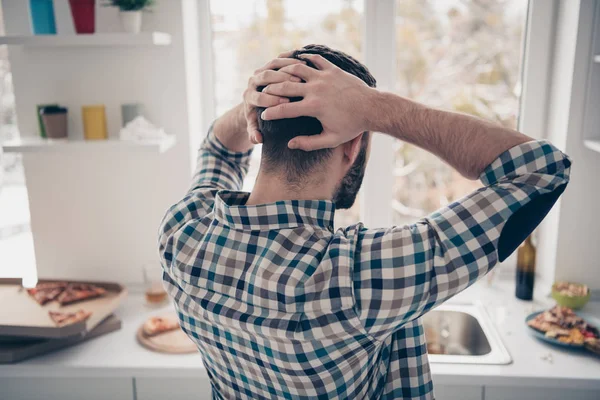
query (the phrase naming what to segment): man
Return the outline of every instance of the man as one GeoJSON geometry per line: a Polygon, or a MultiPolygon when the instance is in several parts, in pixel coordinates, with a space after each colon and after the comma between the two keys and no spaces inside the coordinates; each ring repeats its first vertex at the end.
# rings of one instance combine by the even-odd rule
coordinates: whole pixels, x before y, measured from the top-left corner
{"type": "Polygon", "coordinates": [[[352,399],[433,398],[433,391],[421,316],[476,281],[515,249],[543,218],[568,184],[570,160],[547,141],[535,141],[520,133],[468,116],[432,109],[392,94],[375,90],[375,80],[364,66],[346,54],[321,46],[311,45],[272,61],[254,74],[244,95],[245,102],[216,120],[199,152],[198,168],[188,194],[168,211],[160,229],[160,246],[165,284],[176,305],[183,330],[197,343],[213,388],[215,399],[352,399]],[[350,208],[358,191],[368,156],[371,132],[381,132],[416,145],[440,157],[469,179],[480,178],[484,187],[410,226],[370,229],[359,224],[333,231],[334,208],[350,208]],[[262,157],[258,178],[251,193],[240,192],[254,143],[263,141],[262,157]]]}

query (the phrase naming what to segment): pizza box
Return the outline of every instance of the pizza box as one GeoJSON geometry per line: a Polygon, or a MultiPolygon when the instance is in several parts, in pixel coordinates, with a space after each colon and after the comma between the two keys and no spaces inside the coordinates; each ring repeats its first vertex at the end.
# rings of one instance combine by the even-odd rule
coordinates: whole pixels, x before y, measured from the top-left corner
{"type": "Polygon", "coordinates": [[[4,337],[0,338],[0,364],[5,364],[14,363],[25,359],[44,354],[52,351],[71,346],[119,329],[121,328],[121,321],[113,315],[110,315],[96,327],[86,334],[78,334],[67,338],[57,339],[50,339],[12,338],[4,337]]]}
{"type": "MultiPolygon", "coordinates": [[[[119,284],[110,282],[95,282],[71,280],[63,280],[70,283],[89,283],[106,289],[107,293],[103,296],[62,306],[54,300],[42,306],[33,299],[21,285],[21,279],[0,279],[0,320],[0,336],[5,336],[55,339],[69,337],[75,335],[88,333],[97,326],[117,308],[126,295],[126,289],[119,284]],[[56,326],[49,315],[48,311],[69,312],[75,312],[82,309],[93,313],[87,320],[61,327],[56,326]]],[[[40,279],[38,283],[60,281],[58,280],[46,280],[40,279]]]]}

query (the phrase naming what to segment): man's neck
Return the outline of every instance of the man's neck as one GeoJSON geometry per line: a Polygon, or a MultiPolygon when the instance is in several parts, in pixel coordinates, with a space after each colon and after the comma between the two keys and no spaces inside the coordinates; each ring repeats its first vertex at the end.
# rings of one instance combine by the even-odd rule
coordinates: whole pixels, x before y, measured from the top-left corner
{"type": "Polygon", "coordinates": [[[267,173],[261,170],[259,173],[252,191],[245,205],[253,205],[271,203],[284,200],[332,200],[334,189],[328,182],[307,182],[300,185],[291,185],[287,179],[283,176],[267,173]]]}

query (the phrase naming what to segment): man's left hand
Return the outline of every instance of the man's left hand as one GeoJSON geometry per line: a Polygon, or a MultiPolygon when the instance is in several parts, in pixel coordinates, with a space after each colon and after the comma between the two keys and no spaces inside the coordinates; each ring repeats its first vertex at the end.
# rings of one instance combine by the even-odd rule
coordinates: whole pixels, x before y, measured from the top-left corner
{"type": "MultiPolygon", "coordinates": [[[[275,58],[254,72],[254,75],[249,79],[247,88],[244,93],[244,112],[247,124],[247,130],[250,140],[255,144],[262,143],[262,136],[258,128],[258,119],[256,111],[256,107],[270,107],[289,102],[288,97],[282,97],[257,91],[258,87],[264,87],[270,84],[279,83],[287,81],[300,82],[300,78],[278,70],[284,67],[295,64],[306,64],[301,60],[290,58],[275,58]]],[[[282,56],[291,53],[285,53],[279,56],[282,56]]]]}

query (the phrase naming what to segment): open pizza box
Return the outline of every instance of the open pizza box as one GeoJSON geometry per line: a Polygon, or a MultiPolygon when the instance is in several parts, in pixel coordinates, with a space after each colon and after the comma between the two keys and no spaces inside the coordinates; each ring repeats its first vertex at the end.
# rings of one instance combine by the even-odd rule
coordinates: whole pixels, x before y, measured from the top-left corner
{"type": "MultiPolygon", "coordinates": [[[[126,289],[119,284],[111,282],[96,282],[69,280],[64,281],[71,283],[88,283],[105,289],[106,293],[102,296],[62,306],[54,300],[42,306],[35,301],[22,286],[20,279],[8,279],[0,279],[0,320],[0,336],[43,338],[64,338],[76,335],[84,335],[92,330],[110,315],[119,305],[126,295],[126,289]],[[58,327],[49,316],[49,311],[68,312],[74,313],[82,309],[92,313],[88,320],[58,327]]],[[[59,280],[46,280],[40,279],[37,283],[54,282],[59,280]]]]}
{"type": "Polygon", "coordinates": [[[15,363],[30,358],[75,345],[117,330],[121,329],[121,321],[112,314],[97,326],[86,334],[79,334],[65,338],[53,339],[25,338],[0,337],[0,364],[6,364],[15,363]]]}

